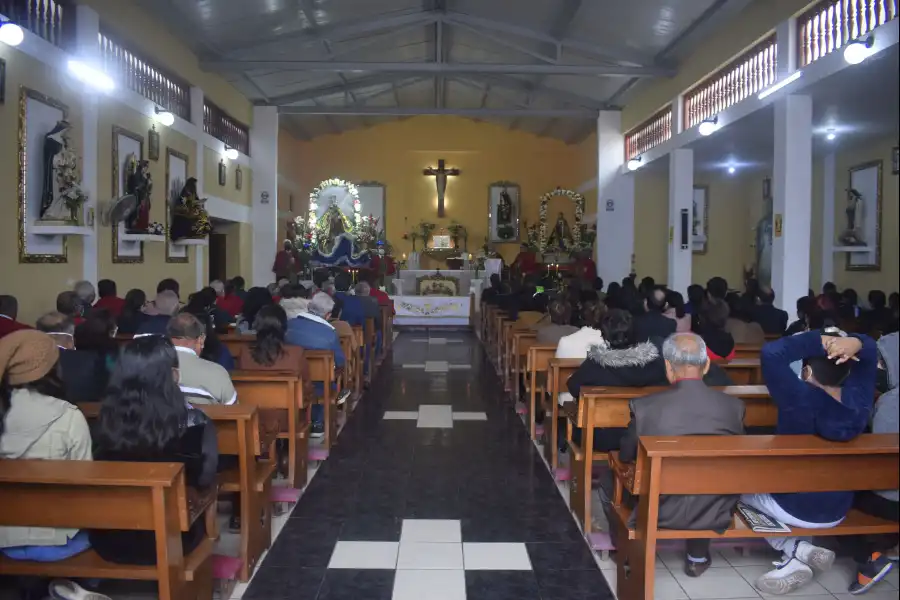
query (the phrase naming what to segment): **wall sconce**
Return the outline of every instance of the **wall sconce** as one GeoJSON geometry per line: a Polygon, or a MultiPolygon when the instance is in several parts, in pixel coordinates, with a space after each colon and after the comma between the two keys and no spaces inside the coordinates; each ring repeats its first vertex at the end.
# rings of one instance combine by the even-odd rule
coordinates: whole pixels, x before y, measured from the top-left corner
{"type": "Polygon", "coordinates": [[[642,156],[638,156],[631,159],[627,163],[627,167],[630,171],[634,171],[638,169],[643,165],[642,160],[642,156]]]}
{"type": "Polygon", "coordinates": [[[157,121],[163,125],[169,127],[173,125],[175,121],[175,115],[169,111],[156,106],[155,109],[154,108],[157,121]]]}
{"type": "Polygon", "coordinates": [[[239,156],[238,150],[226,144],[225,147],[224,156],[230,160],[236,160],[239,156]]]}
{"type": "Polygon", "coordinates": [[[1,42],[14,47],[20,45],[24,39],[24,30],[18,25],[9,21],[4,21],[0,23],[0,42],[1,42]]]}
{"type": "Polygon", "coordinates": [[[855,65],[861,63],[872,54],[872,49],[874,45],[874,36],[870,35],[863,40],[856,40],[847,45],[843,53],[845,61],[851,65],[855,65]]]}
{"type": "Polygon", "coordinates": [[[718,128],[718,117],[717,115],[710,118],[706,119],[699,124],[698,128],[698,132],[703,136],[708,136],[715,132],[718,128]]]}

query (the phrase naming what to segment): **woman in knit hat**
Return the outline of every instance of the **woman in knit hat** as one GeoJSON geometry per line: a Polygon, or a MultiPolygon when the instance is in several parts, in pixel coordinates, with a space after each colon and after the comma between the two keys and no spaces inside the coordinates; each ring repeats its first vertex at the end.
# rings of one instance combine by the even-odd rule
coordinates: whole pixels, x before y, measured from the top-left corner
{"type": "MultiPolygon", "coordinates": [[[[0,340],[0,404],[8,406],[3,434],[0,438],[0,459],[91,460],[92,441],[86,420],[77,407],[64,401],[62,386],[57,370],[59,351],[55,341],[47,334],[32,330],[11,333],[0,340]]],[[[62,560],[83,551],[89,547],[86,534],[75,529],[26,527],[0,527],[0,552],[13,559],[48,561],[62,560]]]]}

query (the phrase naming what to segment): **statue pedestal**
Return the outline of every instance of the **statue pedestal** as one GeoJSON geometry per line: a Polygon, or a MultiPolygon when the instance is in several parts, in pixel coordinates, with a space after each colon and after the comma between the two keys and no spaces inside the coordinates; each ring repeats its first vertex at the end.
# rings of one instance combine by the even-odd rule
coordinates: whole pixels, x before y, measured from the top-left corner
{"type": "Polygon", "coordinates": [[[81,225],[67,224],[43,224],[39,222],[27,228],[28,234],[51,237],[60,236],[88,236],[93,235],[93,228],[81,225]]]}

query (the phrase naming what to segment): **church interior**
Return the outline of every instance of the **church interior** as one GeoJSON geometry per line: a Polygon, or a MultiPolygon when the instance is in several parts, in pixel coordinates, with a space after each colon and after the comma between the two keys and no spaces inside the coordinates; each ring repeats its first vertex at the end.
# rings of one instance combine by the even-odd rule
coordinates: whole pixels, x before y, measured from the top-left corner
{"type": "Polygon", "coordinates": [[[0,600],[744,600],[787,595],[819,600],[898,598],[900,443],[897,394],[900,294],[900,36],[897,0],[202,0],[0,0],[0,600]]]}

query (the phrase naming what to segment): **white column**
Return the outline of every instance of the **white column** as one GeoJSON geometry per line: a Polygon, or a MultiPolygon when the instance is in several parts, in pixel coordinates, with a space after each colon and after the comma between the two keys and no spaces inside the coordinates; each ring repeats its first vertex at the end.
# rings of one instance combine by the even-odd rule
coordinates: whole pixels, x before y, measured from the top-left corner
{"type": "Polygon", "coordinates": [[[692,282],[692,242],[691,238],[694,176],[694,161],[692,149],[676,149],[669,154],[669,233],[668,268],[668,286],[672,289],[686,295],[687,289],[692,282]],[[684,241],[682,236],[683,224],[682,211],[687,211],[686,227],[684,241]]]}
{"type": "Polygon", "coordinates": [[[830,152],[823,160],[823,181],[822,189],[823,199],[822,206],[823,216],[822,220],[821,261],[820,286],[834,279],[834,254],[833,249],[835,238],[835,176],[835,152],[830,152]]]}
{"type": "Polygon", "coordinates": [[[777,305],[792,314],[796,299],[808,293],[810,274],[810,254],[812,159],[812,99],[807,96],[788,96],[775,102],[775,116],[773,182],[774,217],[772,263],[772,282],[777,305]]]}
{"type": "Polygon", "coordinates": [[[251,162],[253,171],[251,221],[253,229],[252,238],[252,280],[254,286],[264,286],[271,282],[273,275],[271,269],[277,252],[278,242],[277,238],[278,208],[278,140],[279,120],[277,107],[255,107],[250,135],[251,162]]]}
{"type": "Polygon", "coordinates": [[[776,66],[776,76],[779,81],[797,69],[797,29],[796,18],[792,17],[779,23],[776,27],[776,50],[778,59],[776,66]]]}
{"type": "Polygon", "coordinates": [[[630,273],[634,248],[634,175],[623,173],[624,155],[624,138],[621,128],[621,113],[617,111],[601,111],[597,123],[598,153],[597,200],[597,238],[595,251],[598,274],[607,285],[613,281],[620,281],[630,273]]]}
{"type": "MultiPolygon", "coordinates": [[[[200,88],[193,85],[190,89],[190,110],[191,122],[199,131],[203,132],[204,91],[200,88]]],[[[198,195],[202,198],[206,197],[204,193],[205,155],[203,140],[203,135],[198,135],[195,141],[195,149],[196,161],[194,176],[197,180],[198,195]]],[[[204,246],[196,246],[194,254],[195,274],[195,289],[200,290],[206,283],[208,270],[204,268],[204,246]]]]}
{"type": "MultiPolygon", "coordinates": [[[[98,99],[97,94],[86,89],[82,96],[82,187],[89,196],[83,210],[86,225],[92,227],[94,234],[82,237],[83,251],[82,278],[96,285],[99,278],[98,255],[99,220],[98,195],[98,138],[99,120],[98,99]]],[[[98,36],[100,27],[99,15],[93,8],[79,3],[75,8],[76,12],[75,25],[75,48],[77,56],[90,63],[98,63],[99,55],[98,36]]]]}

